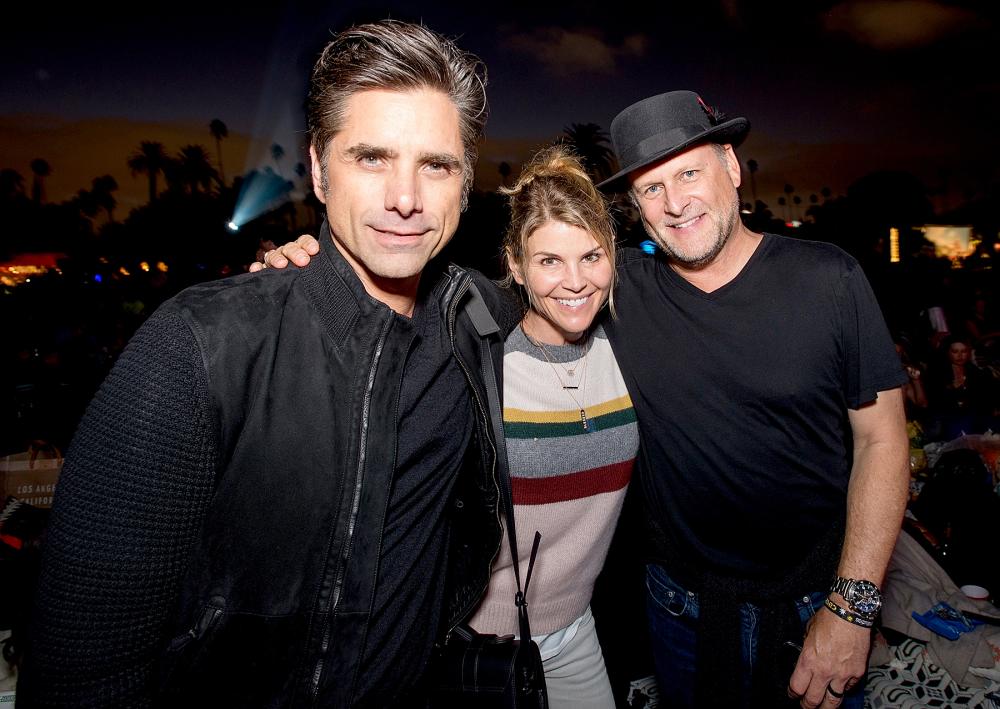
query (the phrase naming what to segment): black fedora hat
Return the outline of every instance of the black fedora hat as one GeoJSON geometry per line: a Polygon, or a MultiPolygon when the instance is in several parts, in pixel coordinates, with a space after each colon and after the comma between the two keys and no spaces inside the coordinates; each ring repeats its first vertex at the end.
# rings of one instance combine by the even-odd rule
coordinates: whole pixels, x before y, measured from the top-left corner
{"type": "Polygon", "coordinates": [[[611,125],[611,134],[614,151],[622,169],[611,177],[597,185],[604,191],[617,191],[625,186],[625,178],[630,172],[669,157],[702,142],[728,143],[737,146],[744,140],[749,130],[749,121],[742,117],[729,119],[704,102],[699,95],[691,91],[672,91],[647,98],[629,106],[616,116],[611,125]]]}

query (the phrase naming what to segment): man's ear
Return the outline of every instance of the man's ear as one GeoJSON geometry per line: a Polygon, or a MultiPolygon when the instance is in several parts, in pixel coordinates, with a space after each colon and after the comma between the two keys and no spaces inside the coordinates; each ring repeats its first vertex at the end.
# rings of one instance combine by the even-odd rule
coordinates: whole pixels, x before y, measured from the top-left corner
{"type": "Polygon", "coordinates": [[[311,163],[312,184],[314,193],[321,203],[325,203],[325,187],[323,176],[323,167],[318,157],[314,146],[310,145],[309,151],[311,163]]]}
{"type": "Polygon", "coordinates": [[[723,148],[725,152],[725,161],[728,172],[735,188],[739,188],[742,181],[741,169],[739,161],[732,144],[724,144],[723,148]]]}

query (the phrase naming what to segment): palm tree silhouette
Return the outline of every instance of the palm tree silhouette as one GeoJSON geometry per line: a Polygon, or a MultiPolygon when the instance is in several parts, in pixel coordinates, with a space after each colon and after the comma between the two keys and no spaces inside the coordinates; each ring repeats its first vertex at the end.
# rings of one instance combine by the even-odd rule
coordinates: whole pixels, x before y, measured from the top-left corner
{"type": "Polygon", "coordinates": [[[573,123],[568,127],[564,128],[564,135],[557,141],[571,147],[580,158],[588,173],[596,183],[614,174],[614,156],[610,146],[608,134],[598,125],[594,123],[573,123]]]}
{"type": "Polygon", "coordinates": [[[786,213],[785,217],[787,221],[791,220],[792,216],[791,203],[791,196],[795,189],[792,185],[786,183],[783,188],[783,192],[787,195],[785,204],[787,205],[786,213]]]}
{"type": "Polygon", "coordinates": [[[216,170],[212,167],[208,154],[203,146],[191,144],[183,147],[178,156],[178,182],[193,194],[200,192],[199,186],[207,192],[212,180],[218,177],[216,170]]]}
{"type": "Polygon", "coordinates": [[[149,200],[151,204],[157,197],[157,175],[163,173],[168,164],[169,160],[161,143],[150,141],[142,141],[138,151],[129,158],[127,164],[133,175],[147,174],[149,182],[149,200]]]}
{"type": "Polygon", "coordinates": [[[79,211],[80,213],[89,218],[94,218],[98,213],[100,206],[95,198],[93,192],[85,189],[80,189],[75,197],[71,201],[79,211]]]}
{"type": "Polygon", "coordinates": [[[754,203],[756,203],[757,199],[755,175],[759,168],[759,164],[756,160],[751,158],[747,162],[747,166],[750,174],[752,195],[754,203]]]}
{"type": "Polygon", "coordinates": [[[224,187],[226,183],[221,150],[221,140],[228,137],[228,129],[225,123],[219,119],[213,119],[209,125],[210,132],[216,142],[218,167],[219,166],[220,181],[224,187]]]}
{"type": "Polygon", "coordinates": [[[44,200],[44,181],[51,173],[51,167],[47,161],[41,158],[37,158],[31,161],[30,166],[33,173],[32,192],[32,200],[37,204],[41,204],[44,200]]]}
{"type": "Polygon", "coordinates": [[[15,170],[9,168],[5,168],[0,171],[0,198],[7,200],[11,200],[24,195],[24,179],[22,175],[15,170]]]}
{"type": "Polygon", "coordinates": [[[274,143],[271,147],[271,155],[277,169],[276,171],[280,174],[280,160],[284,157],[285,153],[284,148],[280,144],[274,143]]]}
{"type": "Polygon", "coordinates": [[[109,222],[114,222],[113,212],[117,204],[116,200],[112,193],[118,189],[118,184],[114,177],[110,175],[104,175],[93,179],[91,193],[95,202],[99,208],[104,209],[108,217],[109,222]]]}

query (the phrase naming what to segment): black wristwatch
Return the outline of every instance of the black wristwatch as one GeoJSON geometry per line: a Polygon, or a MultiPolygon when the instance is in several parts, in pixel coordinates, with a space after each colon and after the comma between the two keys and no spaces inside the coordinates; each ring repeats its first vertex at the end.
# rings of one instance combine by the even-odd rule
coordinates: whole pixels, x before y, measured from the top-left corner
{"type": "Polygon", "coordinates": [[[880,611],[882,604],[882,596],[878,587],[872,582],[865,580],[857,580],[836,576],[830,593],[839,593],[846,601],[851,611],[868,619],[874,619],[880,611]]]}

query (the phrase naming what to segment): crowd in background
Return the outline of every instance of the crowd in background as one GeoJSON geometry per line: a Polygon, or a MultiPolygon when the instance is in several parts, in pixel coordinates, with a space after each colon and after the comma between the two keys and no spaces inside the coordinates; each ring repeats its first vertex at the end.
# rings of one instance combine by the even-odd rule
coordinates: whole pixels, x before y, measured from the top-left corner
{"type": "Polygon", "coordinates": [[[897,326],[894,332],[897,350],[910,378],[904,387],[908,419],[917,425],[922,443],[948,441],[964,434],[1000,433],[1000,321],[994,292],[987,283],[988,272],[965,274],[965,278],[956,278],[953,274],[935,291],[930,288],[924,291],[924,304],[907,313],[908,322],[897,326]]]}

